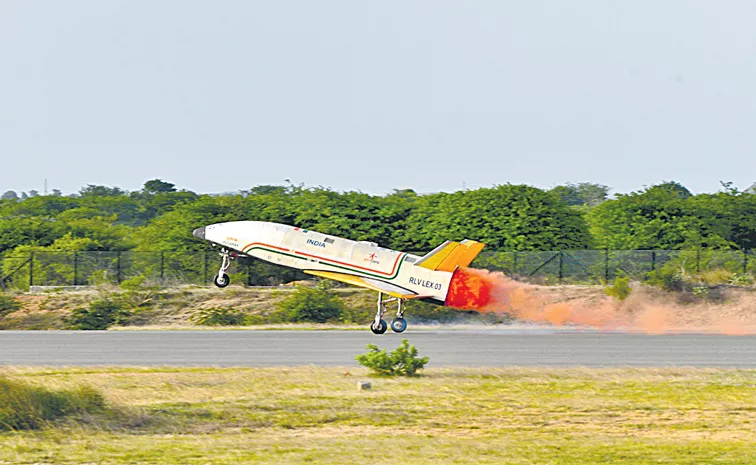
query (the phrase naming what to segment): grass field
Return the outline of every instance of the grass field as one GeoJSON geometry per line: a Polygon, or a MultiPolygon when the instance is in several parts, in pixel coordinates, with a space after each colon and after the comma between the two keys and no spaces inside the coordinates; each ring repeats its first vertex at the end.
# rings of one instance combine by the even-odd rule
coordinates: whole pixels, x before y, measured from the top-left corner
{"type": "Polygon", "coordinates": [[[173,464],[300,463],[403,463],[579,464],[594,463],[645,464],[756,463],[756,370],[648,369],[433,369],[416,379],[372,379],[372,391],[357,391],[357,381],[367,379],[362,369],[308,368],[243,369],[106,369],[70,369],[4,368],[0,374],[34,385],[61,390],[88,384],[103,394],[109,407],[100,413],[68,418],[36,431],[0,432],[0,463],[169,463],[173,464]]]}

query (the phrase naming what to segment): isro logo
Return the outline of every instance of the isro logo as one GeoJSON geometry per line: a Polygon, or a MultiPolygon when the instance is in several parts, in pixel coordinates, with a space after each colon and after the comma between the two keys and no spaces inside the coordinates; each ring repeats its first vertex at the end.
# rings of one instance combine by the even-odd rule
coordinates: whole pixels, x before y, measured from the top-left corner
{"type": "Polygon", "coordinates": [[[380,264],[380,263],[376,257],[376,253],[373,253],[363,260],[366,262],[370,262],[372,264],[380,264]]]}
{"type": "Polygon", "coordinates": [[[311,239],[307,239],[306,243],[317,247],[321,247],[325,248],[326,247],[326,243],[318,241],[311,239]]]}

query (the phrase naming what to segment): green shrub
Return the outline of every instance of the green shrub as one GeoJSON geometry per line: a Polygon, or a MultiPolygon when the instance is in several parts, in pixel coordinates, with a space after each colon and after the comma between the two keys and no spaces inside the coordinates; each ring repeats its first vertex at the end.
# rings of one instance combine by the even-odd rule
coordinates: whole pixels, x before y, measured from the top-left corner
{"type": "MultiPolygon", "coordinates": [[[[482,314],[478,312],[457,310],[452,308],[415,300],[411,300],[405,303],[405,318],[411,322],[425,324],[442,324],[468,321],[478,323],[482,321],[488,324],[495,324],[510,323],[513,319],[509,314],[491,312],[482,314]]],[[[339,321],[348,324],[368,324],[372,322],[376,311],[372,308],[351,308],[347,306],[342,311],[339,321]]],[[[392,306],[387,313],[388,319],[392,318],[392,311],[396,308],[392,306]]]]}
{"type": "Polygon", "coordinates": [[[374,320],[375,310],[371,308],[356,308],[345,306],[342,311],[339,317],[339,322],[347,324],[367,324],[374,320]]]}
{"type": "Polygon", "coordinates": [[[4,377],[0,377],[0,430],[37,429],[43,426],[47,422],[72,414],[81,413],[95,413],[103,409],[105,404],[103,396],[97,391],[89,387],[81,387],[73,390],[61,391],[51,391],[41,387],[27,385],[4,377]]]}
{"type": "Polygon", "coordinates": [[[93,271],[89,277],[88,282],[90,285],[99,286],[103,286],[115,283],[115,278],[112,276],[110,276],[108,270],[97,270],[93,271]]]}
{"type": "Polygon", "coordinates": [[[675,291],[683,291],[686,287],[686,274],[685,269],[680,267],[673,263],[668,263],[661,267],[648,273],[646,283],[649,285],[659,287],[666,290],[675,291]]]}
{"type": "Polygon", "coordinates": [[[344,309],[344,303],[340,298],[330,291],[330,285],[325,281],[321,281],[317,286],[313,287],[298,286],[290,296],[277,304],[278,308],[286,322],[309,322],[324,323],[329,321],[338,320],[344,309]]]}
{"type": "Polygon", "coordinates": [[[210,326],[235,326],[246,325],[247,323],[246,315],[242,312],[234,311],[228,308],[210,308],[208,309],[202,309],[190,317],[190,320],[197,325],[210,326]]]}
{"type": "Polygon", "coordinates": [[[106,298],[90,302],[89,308],[80,308],[73,310],[71,317],[68,320],[68,325],[70,329],[83,330],[104,330],[115,324],[119,324],[127,322],[131,313],[124,309],[119,301],[106,298]]]}
{"type": "Polygon", "coordinates": [[[614,297],[621,301],[625,300],[631,293],[631,289],[629,285],[629,277],[617,277],[612,285],[605,289],[605,293],[609,296],[614,297]]]}
{"type": "Polygon", "coordinates": [[[452,308],[415,300],[410,300],[406,305],[406,311],[408,319],[415,322],[438,323],[450,323],[470,313],[457,310],[452,308]]]}
{"type": "Polygon", "coordinates": [[[11,296],[0,294],[0,318],[1,318],[19,309],[20,309],[20,304],[17,299],[11,296]]]}
{"type": "Polygon", "coordinates": [[[749,274],[734,273],[731,277],[728,283],[734,286],[749,286],[753,284],[753,277],[749,274]]]}
{"type": "Polygon", "coordinates": [[[707,286],[696,286],[691,289],[694,295],[694,296],[700,299],[707,299],[709,295],[709,287],[707,286]]]}
{"type": "Polygon", "coordinates": [[[146,283],[146,276],[142,275],[138,275],[124,280],[120,283],[119,287],[123,289],[128,291],[151,290],[157,290],[159,286],[148,286],[146,283]]]}
{"type": "Polygon", "coordinates": [[[407,339],[403,339],[399,347],[388,355],[385,349],[381,350],[375,345],[371,344],[366,345],[367,353],[358,355],[356,358],[360,365],[364,366],[370,369],[372,374],[380,376],[415,376],[417,371],[423,369],[428,362],[428,357],[417,357],[418,351],[414,345],[410,345],[407,339]]]}

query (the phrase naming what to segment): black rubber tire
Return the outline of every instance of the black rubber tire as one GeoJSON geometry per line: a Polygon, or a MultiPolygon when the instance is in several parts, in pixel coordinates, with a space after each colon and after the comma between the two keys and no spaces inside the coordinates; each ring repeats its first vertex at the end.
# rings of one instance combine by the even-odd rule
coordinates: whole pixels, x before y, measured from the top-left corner
{"type": "Polygon", "coordinates": [[[384,334],[387,330],[388,326],[386,322],[385,321],[381,319],[380,322],[379,327],[375,328],[374,324],[371,324],[370,328],[373,333],[377,335],[379,335],[384,334]]]}
{"type": "Polygon", "coordinates": [[[402,333],[406,330],[407,326],[407,321],[403,318],[395,318],[391,323],[391,330],[397,333],[402,333]]]}
{"type": "Polygon", "coordinates": [[[226,287],[230,284],[230,280],[229,275],[225,274],[221,277],[220,275],[216,275],[214,279],[214,283],[217,287],[222,288],[226,287]]]}

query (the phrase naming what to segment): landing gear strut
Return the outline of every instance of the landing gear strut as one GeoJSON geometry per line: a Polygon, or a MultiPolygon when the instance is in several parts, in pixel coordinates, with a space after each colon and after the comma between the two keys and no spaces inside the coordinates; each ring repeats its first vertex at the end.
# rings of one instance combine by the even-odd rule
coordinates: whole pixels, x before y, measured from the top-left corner
{"type": "Polygon", "coordinates": [[[225,249],[221,249],[220,255],[222,258],[222,263],[217,275],[214,279],[214,283],[217,287],[222,288],[227,287],[230,283],[230,278],[226,272],[230,268],[232,260],[236,258],[237,254],[231,252],[224,248],[225,249]]]}
{"type": "Polygon", "coordinates": [[[384,334],[388,327],[387,323],[382,319],[387,310],[387,303],[398,302],[396,318],[392,320],[390,327],[395,333],[401,333],[405,331],[407,327],[407,323],[404,318],[403,299],[395,298],[383,299],[383,293],[379,292],[378,295],[378,307],[374,322],[370,326],[371,331],[375,334],[384,334]]]}

